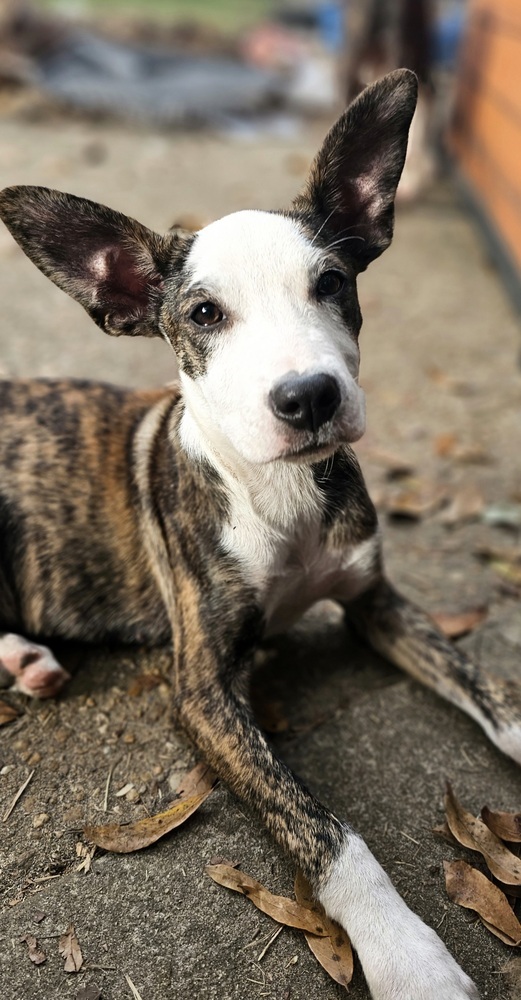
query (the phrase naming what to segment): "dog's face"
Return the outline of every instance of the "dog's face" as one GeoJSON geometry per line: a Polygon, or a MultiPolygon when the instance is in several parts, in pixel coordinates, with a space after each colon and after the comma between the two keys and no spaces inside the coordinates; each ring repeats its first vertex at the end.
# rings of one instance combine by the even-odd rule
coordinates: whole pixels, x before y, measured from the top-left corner
{"type": "Polygon", "coordinates": [[[192,240],[174,295],[166,294],[161,323],[177,354],[187,406],[207,439],[219,434],[221,449],[226,442],[248,462],[265,463],[278,459],[315,460],[334,450],[340,442],[357,440],[364,431],[364,395],[357,382],[359,361],[358,336],[361,321],[352,262],[317,241],[317,235],[296,216],[249,211],[232,214],[206,227],[192,240]]]}
{"type": "Polygon", "coordinates": [[[41,188],[10,188],[0,197],[0,213],[24,250],[53,281],[82,303],[97,323],[110,334],[162,335],[171,343],[177,354],[186,404],[185,437],[188,448],[199,435],[251,463],[267,463],[277,460],[312,462],[325,457],[342,443],[358,440],[365,428],[364,396],[358,385],[360,315],[355,276],[389,245],[392,235],[394,198],[405,156],[408,130],[416,100],[416,79],[410,72],[402,69],[365,91],[331,129],[312,167],[308,185],[288,213],[246,211],[227,216],[195,234],[156,235],[133,220],[91,202],[41,188]]]}

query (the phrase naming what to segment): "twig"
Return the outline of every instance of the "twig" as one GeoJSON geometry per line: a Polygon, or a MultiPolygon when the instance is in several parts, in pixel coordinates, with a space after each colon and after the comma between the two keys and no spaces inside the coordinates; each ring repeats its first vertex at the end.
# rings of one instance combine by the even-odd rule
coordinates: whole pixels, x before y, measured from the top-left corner
{"type": "Polygon", "coordinates": [[[107,813],[108,809],[108,800],[110,784],[112,777],[116,765],[115,763],[110,766],[107,778],[103,803],[103,812],[107,813]]]}
{"type": "Polygon", "coordinates": [[[284,928],[284,925],[281,925],[273,934],[259,955],[257,961],[259,962],[263,959],[271,945],[273,944],[276,939],[280,934],[284,928]]]}
{"type": "Polygon", "coordinates": [[[124,975],[128,985],[131,990],[134,1000],[143,1000],[141,995],[133,983],[129,976],[125,973],[124,975]]]}
{"type": "Polygon", "coordinates": [[[33,777],[35,773],[35,770],[33,770],[25,781],[18,790],[15,795],[10,805],[6,811],[3,817],[3,822],[7,821],[14,809],[17,803],[33,777]]]}

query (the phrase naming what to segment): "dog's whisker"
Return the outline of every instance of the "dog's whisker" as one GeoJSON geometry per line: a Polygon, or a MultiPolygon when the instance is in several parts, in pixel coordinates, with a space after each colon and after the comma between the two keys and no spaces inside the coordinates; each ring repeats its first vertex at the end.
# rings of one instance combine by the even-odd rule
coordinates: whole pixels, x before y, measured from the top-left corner
{"type": "Polygon", "coordinates": [[[311,246],[313,246],[316,240],[324,228],[335,213],[336,209],[333,209],[326,218],[321,225],[313,237],[311,241],[311,246]]]}

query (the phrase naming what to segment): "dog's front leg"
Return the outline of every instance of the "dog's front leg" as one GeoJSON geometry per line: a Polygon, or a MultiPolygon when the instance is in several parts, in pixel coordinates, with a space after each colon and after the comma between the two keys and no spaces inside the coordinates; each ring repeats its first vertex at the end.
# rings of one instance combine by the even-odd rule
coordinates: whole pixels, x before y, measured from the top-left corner
{"type": "MultiPolygon", "coordinates": [[[[185,609],[177,607],[174,652],[176,659],[176,705],[178,718],[211,765],[233,792],[257,812],[278,843],[288,852],[313,885],[315,893],[329,915],[344,927],[357,950],[373,1000],[477,1000],[476,988],[452,958],[437,935],[409,909],[359,835],[325,808],[274,754],[256,725],[236,677],[245,676],[245,664],[238,661],[238,650],[244,658],[244,638],[223,636],[222,622],[212,630],[204,624],[193,604],[185,609]],[[204,638],[214,633],[213,649],[206,645],[204,638]]],[[[242,637],[252,633],[246,620],[240,627],[242,637]]]]}

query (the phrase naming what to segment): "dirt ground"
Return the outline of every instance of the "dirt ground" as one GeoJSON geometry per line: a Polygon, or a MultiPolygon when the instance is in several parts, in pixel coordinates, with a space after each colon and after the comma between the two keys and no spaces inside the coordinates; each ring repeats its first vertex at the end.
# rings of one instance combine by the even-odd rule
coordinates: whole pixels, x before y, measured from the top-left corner
{"type": "MultiPolygon", "coordinates": [[[[0,884],[4,905],[0,919],[0,995],[7,1000],[125,1000],[139,995],[144,1000],[250,1000],[333,1000],[346,993],[320,970],[299,933],[284,929],[262,960],[258,959],[275,926],[244,899],[213,884],[203,867],[215,854],[231,858],[278,893],[290,891],[294,872],[261,828],[221,786],[186,825],[148,850],[127,856],[96,853],[86,872],[83,824],[137,819],[167,804],[193,759],[190,747],[169,723],[169,651],[65,648],[58,653],[76,676],[57,702],[34,704],[6,694],[22,715],[0,731],[0,884]],[[57,940],[72,922],[85,959],[79,974],[65,974],[57,940]],[[48,958],[42,965],[31,964],[21,936],[34,933],[48,958]],[[29,784],[6,821],[1,821],[17,790],[30,777],[29,784]]],[[[435,613],[486,607],[487,618],[462,643],[479,661],[506,675],[517,676],[521,649],[520,572],[513,559],[521,531],[485,523],[482,512],[521,502],[519,326],[477,231],[463,212],[449,183],[443,182],[419,206],[399,213],[394,246],[359,282],[364,319],[362,380],[368,398],[368,431],[358,450],[381,514],[389,574],[405,592],[435,613]],[[408,477],[396,478],[401,463],[411,467],[408,477]]],[[[278,750],[325,802],[359,829],[413,907],[436,928],[489,1000],[513,1000],[521,994],[506,966],[513,954],[467,912],[447,901],[441,861],[475,857],[436,838],[430,831],[440,821],[444,781],[448,776],[468,807],[521,808],[520,771],[489,744],[474,723],[354,643],[329,607],[263,654],[262,689],[286,729],[274,738],[278,750]]],[[[153,228],[163,229],[188,212],[204,221],[243,207],[273,208],[286,205],[299,186],[321,133],[318,127],[299,137],[248,142],[198,135],[158,135],[112,126],[4,120],[0,125],[0,184],[37,183],[84,195],[131,214],[153,228]]],[[[0,233],[0,374],[86,376],[136,385],[158,384],[175,376],[175,362],[164,343],[105,338],[78,307],[37,272],[3,229],[0,233]]],[[[351,991],[352,1000],[368,1000],[368,991],[358,968],[351,991]]]]}

